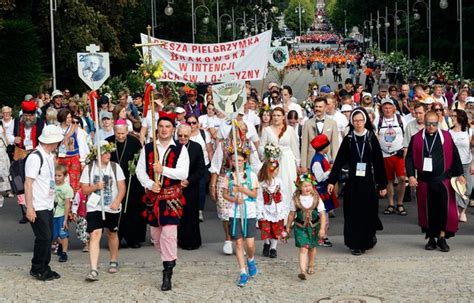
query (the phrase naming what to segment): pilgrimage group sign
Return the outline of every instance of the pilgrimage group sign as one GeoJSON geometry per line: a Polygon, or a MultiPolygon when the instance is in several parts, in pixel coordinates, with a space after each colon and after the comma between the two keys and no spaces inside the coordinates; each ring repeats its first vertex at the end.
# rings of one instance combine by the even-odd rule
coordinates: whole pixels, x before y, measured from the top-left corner
{"type": "Polygon", "coordinates": [[[214,104],[218,110],[226,114],[227,117],[231,118],[234,113],[236,114],[241,111],[243,107],[246,102],[246,98],[245,81],[237,81],[233,82],[230,82],[214,85],[212,87],[214,104]]]}
{"type": "MultiPolygon", "coordinates": [[[[216,44],[194,44],[169,41],[153,38],[151,42],[159,44],[152,47],[152,61],[163,60],[163,71],[160,81],[202,83],[220,82],[223,77],[233,76],[236,80],[260,80],[265,76],[268,60],[272,31],[270,30],[255,36],[252,36],[239,40],[216,44]]],[[[148,36],[141,33],[141,41],[143,44],[148,43],[148,36]]]]}
{"type": "Polygon", "coordinates": [[[102,84],[107,80],[110,75],[110,71],[109,52],[98,52],[100,49],[98,45],[92,44],[88,46],[87,45],[86,49],[89,53],[77,53],[77,68],[79,77],[92,89],[95,90],[99,89],[102,84]]]}

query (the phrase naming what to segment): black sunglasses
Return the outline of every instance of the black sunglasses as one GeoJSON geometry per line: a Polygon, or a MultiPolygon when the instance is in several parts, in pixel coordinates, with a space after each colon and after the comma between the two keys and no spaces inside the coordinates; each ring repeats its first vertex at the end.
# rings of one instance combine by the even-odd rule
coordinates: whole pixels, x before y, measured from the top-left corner
{"type": "Polygon", "coordinates": [[[188,121],[187,124],[194,125],[198,124],[198,122],[196,121],[188,121]]]}

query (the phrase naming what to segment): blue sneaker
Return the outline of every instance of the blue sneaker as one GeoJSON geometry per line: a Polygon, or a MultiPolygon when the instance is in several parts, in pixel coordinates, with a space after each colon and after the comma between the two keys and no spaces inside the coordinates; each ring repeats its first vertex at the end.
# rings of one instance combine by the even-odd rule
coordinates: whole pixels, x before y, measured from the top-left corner
{"type": "Polygon", "coordinates": [[[239,281],[238,285],[239,287],[243,287],[247,284],[248,280],[248,275],[244,273],[242,273],[241,272],[239,281]]]}
{"type": "Polygon", "coordinates": [[[257,271],[256,261],[254,260],[251,261],[247,260],[247,264],[250,277],[254,277],[257,275],[258,269],[257,271]]]}

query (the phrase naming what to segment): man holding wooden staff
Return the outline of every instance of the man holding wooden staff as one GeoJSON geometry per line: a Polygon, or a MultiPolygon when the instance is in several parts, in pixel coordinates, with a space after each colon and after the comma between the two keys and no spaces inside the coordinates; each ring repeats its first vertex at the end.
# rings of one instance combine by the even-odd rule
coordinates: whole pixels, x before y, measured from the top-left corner
{"type": "Polygon", "coordinates": [[[180,182],[187,179],[190,164],[188,152],[185,146],[175,142],[173,138],[175,123],[173,114],[160,113],[156,139],[145,145],[141,152],[137,165],[136,171],[138,180],[147,191],[143,200],[146,205],[145,216],[151,227],[151,236],[154,241],[155,248],[160,251],[163,264],[163,279],[161,290],[165,291],[172,290],[171,280],[173,269],[176,264],[177,254],[177,226],[182,215],[185,202],[180,182]]]}

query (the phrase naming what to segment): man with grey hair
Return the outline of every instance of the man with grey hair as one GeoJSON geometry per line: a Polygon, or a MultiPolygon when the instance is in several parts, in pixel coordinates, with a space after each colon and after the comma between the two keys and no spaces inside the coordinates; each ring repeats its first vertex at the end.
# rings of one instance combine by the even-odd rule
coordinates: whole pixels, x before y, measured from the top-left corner
{"type": "Polygon", "coordinates": [[[178,246],[187,250],[193,250],[198,248],[202,245],[199,224],[199,200],[195,198],[199,195],[199,184],[205,173],[205,168],[204,155],[200,144],[190,140],[191,132],[191,127],[186,124],[182,124],[177,127],[177,136],[179,143],[187,148],[190,162],[188,179],[180,181],[183,188],[183,193],[186,200],[186,203],[183,208],[183,215],[179,226],[178,227],[178,246]]]}
{"type": "Polygon", "coordinates": [[[141,215],[143,208],[141,201],[144,191],[135,174],[130,177],[130,170],[129,166],[130,161],[137,161],[138,157],[135,158],[135,155],[140,153],[142,146],[139,140],[128,133],[128,128],[126,120],[116,120],[114,127],[114,134],[106,139],[106,141],[115,143],[116,147],[116,151],[111,153],[111,161],[118,163],[124,172],[126,185],[128,190],[122,203],[122,210],[118,233],[120,242],[123,238],[126,243],[120,243],[122,248],[128,247],[137,248],[141,247],[140,243],[145,241],[146,233],[146,224],[141,215]],[[129,197],[128,202],[126,197],[129,197]]]}

